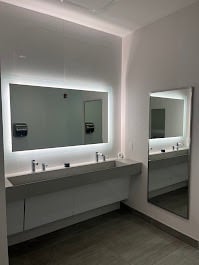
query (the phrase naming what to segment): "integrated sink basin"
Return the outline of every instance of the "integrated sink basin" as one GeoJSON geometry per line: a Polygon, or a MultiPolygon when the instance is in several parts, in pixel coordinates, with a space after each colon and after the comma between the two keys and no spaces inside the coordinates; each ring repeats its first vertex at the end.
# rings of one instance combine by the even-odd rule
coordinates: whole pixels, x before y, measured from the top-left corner
{"type": "Polygon", "coordinates": [[[141,163],[135,161],[123,159],[124,160],[112,160],[103,162],[86,164],[84,165],[73,166],[69,168],[65,168],[42,172],[32,173],[22,175],[6,177],[12,185],[6,189],[7,193],[7,199],[10,200],[25,198],[32,196],[40,195],[46,193],[58,191],[64,189],[68,189],[79,186],[86,185],[99,182],[108,180],[112,178],[122,177],[126,178],[130,178],[132,176],[141,174],[141,163]]]}
{"type": "Polygon", "coordinates": [[[60,169],[58,170],[54,170],[42,172],[37,172],[24,175],[21,175],[12,177],[8,177],[8,179],[12,184],[13,185],[23,185],[38,182],[54,179],[58,179],[59,178],[75,176],[84,174],[89,173],[101,172],[100,174],[106,173],[106,171],[115,168],[122,167],[126,168],[126,166],[130,164],[128,163],[127,163],[115,160],[111,160],[113,161],[108,161],[78,166],[60,169]]]}

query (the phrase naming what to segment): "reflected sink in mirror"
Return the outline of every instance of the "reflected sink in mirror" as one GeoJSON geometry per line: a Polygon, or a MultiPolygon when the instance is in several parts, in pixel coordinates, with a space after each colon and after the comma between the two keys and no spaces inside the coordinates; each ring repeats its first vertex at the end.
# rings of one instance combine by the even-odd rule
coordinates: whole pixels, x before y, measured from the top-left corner
{"type": "Polygon", "coordinates": [[[189,149],[187,148],[182,148],[178,150],[165,150],[165,152],[158,151],[150,152],[149,153],[149,159],[150,161],[155,160],[165,159],[175,157],[184,155],[188,155],[189,149]]]}

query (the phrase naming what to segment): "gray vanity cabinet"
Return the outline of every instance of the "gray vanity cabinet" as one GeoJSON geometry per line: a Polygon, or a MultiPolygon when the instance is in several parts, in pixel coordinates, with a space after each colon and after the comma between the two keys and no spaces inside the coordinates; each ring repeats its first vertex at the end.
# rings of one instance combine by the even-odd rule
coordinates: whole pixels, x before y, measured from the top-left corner
{"type": "Polygon", "coordinates": [[[120,178],[110,179],[110,180],[94,184],[87,185],[79,187],[77,187],[74,191],[75,205],[75,209],[74,207],[75,214],[78,214],[91,210],[110,204],[124,200],[128,198],[129,187],[130,177],[122,177],[120,178]]]}
{"type": "MultiPolygon", "coordinates": [[[[78,220],[78,214],[87,218],[88,212],[99,208],[117,203],[124,200],[128,199],[130,183],[132,176],[138,176],[141,171],[141,163],[127,160],[121,161],[110,161],[103,163],[90,164],[78,167],[71,167],[69,171],[63,169],[56,171],[43,172],[39,174],[33,174],[14,177],[9,179],[13,186],[8,187],[6,193],[8,205],[8,213],[10,210],[10,216],[8,221],[9,227],[9,236],[24,231],[31,238],[43,230],[46,231],[47,225],[54,230],[59,224],[73,220],[78,220]],[[25,199],[22,201],[18,206],[18,201],[25,199]],[[52,176],[56,173],[56,178],[52,176]],[[12,224],[12,219],[16,223],[12,224]],[[28,230],[34,229],[33,232],[28,230]]],[[[13,242],[18,242],[17,236],[13,242]]]]}
{"type": "Polygon", "coordinates": [[[11,202],[7,203],[7,230],[8,236],[22,232],[23,232],[24,222],[24,200],[20,200],[20,201],[11,202]]]}
{"type": "Polygon", "coordinates": [[[38,196],[27,198],[25,201],[25,223],[24,230],[28,230],[34,228],[57,221],[78,214],[101,207],[107,205],[117,202],[121,201],[128,198],[128,194],[130,177],[122,177],[120,178],[110,179],[110,180],[77,187],[74,188],[38,196]]]}
{"type": "Polygon", "coordinates": [[[25,223],[24,230],[28,230],[37,227],[62,219],[66,218],[73,215],[74,209],[73,190],[68,189],[70,190],[65,190],[57,192],[44,194],[44,195],[32,197],[26,199],[25,208],[25,223]]]}
{"type": "Polygon", "coordinates": [[[91,210],[107,205],[124,200],[128,198],[129,186],[130,177],[122,177],[113,179],[105,181],[81,186],[65,190],[27,198],[25,200],[16,201],[7,203],[7,213],[8,235],[12,235],[44,225],[75,215],[91,210]]]}

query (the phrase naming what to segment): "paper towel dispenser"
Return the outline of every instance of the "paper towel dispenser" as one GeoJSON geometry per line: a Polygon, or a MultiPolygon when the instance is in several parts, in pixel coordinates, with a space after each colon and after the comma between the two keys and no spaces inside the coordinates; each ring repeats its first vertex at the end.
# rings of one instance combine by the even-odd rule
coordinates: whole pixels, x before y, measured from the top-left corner
{"type": "Polygon", "coordinates": [[[94,133],[95,129],[95,126],[93,122],[86,122],[85,125],[85,130],[86,134],[89,134],[94,133]]]}
{"type": "Polygon", "coordinates": [[[13,126],[13,136],[16,137],[23,137],[27,136],[28,132],[28,127],[26,123],[14,123],[13,126]]]}

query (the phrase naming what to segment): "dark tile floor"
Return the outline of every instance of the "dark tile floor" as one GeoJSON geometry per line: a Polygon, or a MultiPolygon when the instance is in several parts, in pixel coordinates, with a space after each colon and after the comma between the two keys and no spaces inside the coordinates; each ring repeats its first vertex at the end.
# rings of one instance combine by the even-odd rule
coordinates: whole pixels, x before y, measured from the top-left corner
{"type": "Polygon", "coordinates": [[[113,212],[64,229],[24,243],[9,248],[10,261],[10,265],[199,265],[199,251],[162,231],[140,218],[123,210],[113,212]]]}

